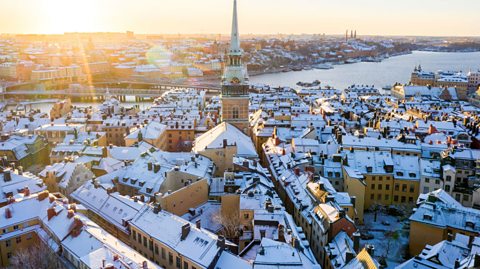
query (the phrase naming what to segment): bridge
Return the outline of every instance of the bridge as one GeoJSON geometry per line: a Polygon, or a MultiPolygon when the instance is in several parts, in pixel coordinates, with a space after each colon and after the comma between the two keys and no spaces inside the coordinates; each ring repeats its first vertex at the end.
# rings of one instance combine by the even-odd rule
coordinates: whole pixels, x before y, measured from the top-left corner
{"type": "MultiPolygon", "coordinates": [[[[147,85],[143,84],[144,88],[136,88],[136,86],[123,88],[121,87],[98,87],[90,88],[86,87],[76,88],[72,88],[61,90],[28,90],[23,89],[7,90],[1,93],[5,98],[26,98],[30,99],[55,98],[67,98],[89,100],[103,100],[108,93],[113,96],[117,96],[120,100],[125,99],[125,96],[135,96],[137,101],[146,98],[155,98],[160,96],[164,93],[171,90],[192,89],[199,91],[205,91],[207,97],[211,97],[220,94],[222,88],[218,87],[198,85],[157,84],[147,85]]],[[[104,86],[114,85],[114,83],[101,85],[104,86]]],[[[118,83],[116,86],[121,84],[118,83]]]]}

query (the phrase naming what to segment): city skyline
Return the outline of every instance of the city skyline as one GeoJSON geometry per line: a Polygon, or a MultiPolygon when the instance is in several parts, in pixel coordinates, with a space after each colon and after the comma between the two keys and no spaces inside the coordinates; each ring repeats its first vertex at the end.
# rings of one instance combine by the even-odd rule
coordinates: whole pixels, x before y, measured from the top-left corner
{"type": "MultiPolygon", "coordinates": [[[[359,35],[447,36],[480,36],[480,30],[476,26],[480,21],[474,12],[480,9],[480,3],[466,0],[456,1],[451,0],[437,1],[433,0],[415,1],[411,0],[385,3],[379,0],[354,1],[350,0],[339,3],[307,0],[293,1],[282,0],[278,1],[266,0],[260,2],[251,0],[239,0],[240,34],[320,34],[339,35],[344,34],[346,29],[356,29],[359,35]]],[[[0,33],[51,34],[60,34],[66,32],[122,32],[128,30],[141,34],[228,34],[230,29],[226,26],[230,20],[229,8],[232,1],[208,0],[201,1],[185,0],[173,1],[169,0],[163,1],[140,0],[134,2],[123,0],[114,1],[110,0],[100,1],[87,0],[79,2],[75,1],[48,0],[38,1],[30,0],[12,1],[0,0],[0,33]]]]}

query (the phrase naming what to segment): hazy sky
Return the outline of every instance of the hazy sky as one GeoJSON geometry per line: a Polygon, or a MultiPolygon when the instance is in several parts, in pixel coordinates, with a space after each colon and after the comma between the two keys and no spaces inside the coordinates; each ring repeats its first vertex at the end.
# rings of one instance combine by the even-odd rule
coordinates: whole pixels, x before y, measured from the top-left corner
{"type": "MultiPolygon", "coordinates": [[[[238,0],[240,32],[245,34],[310,33],[343,34],[346,29],[356,29],[358,34],[389,35],[459,35],[480,36],[480,0],[238,0]]],[[[62,33],[66,31],[124,31],[129,30],[139,33],[228,33],[230,29],[231,13],[233,0],[0,0],[0,33],[62,33]]]]}

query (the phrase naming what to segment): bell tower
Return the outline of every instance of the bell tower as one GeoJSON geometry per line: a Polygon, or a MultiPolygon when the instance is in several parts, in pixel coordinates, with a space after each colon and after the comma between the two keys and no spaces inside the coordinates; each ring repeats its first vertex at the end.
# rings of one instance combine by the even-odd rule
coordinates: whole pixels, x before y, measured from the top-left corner
{"type": "Polygon", "coordinates": [[[243,52],[240,46],[237,15],[237,1],[234,0],[232,27],[230,46],[227,56],[227,62],[223,73],[221,86],[222,90],[221,94],[222,110],[221,114],[222,120],[235,126],[247,135],[249,134],[249,95],[248,93],[249,87],[247,70],[242,61],[243,52]]]}

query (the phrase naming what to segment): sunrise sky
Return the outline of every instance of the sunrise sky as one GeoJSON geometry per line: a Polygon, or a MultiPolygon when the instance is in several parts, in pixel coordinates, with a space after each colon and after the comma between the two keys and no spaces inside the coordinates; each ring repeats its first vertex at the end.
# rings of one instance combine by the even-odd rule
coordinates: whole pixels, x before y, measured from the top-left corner
{"type": "MultiPolygon", "coordinates": [[[[238,0],[240,32],[244,34],[287,34],[312,33],[343,34],[346,29],[356,29],[359,34],[379,35],[480,36],[480,1],[476,0],[312,0],[238,0]]],[[[0,33],[59,33],[77,31],[85,32],[100,31],[122,31],[130,30],[136,33],[157,34],[229,33],[230,27],[232,0],[44,0],[0,0],[0,33]]]]}

